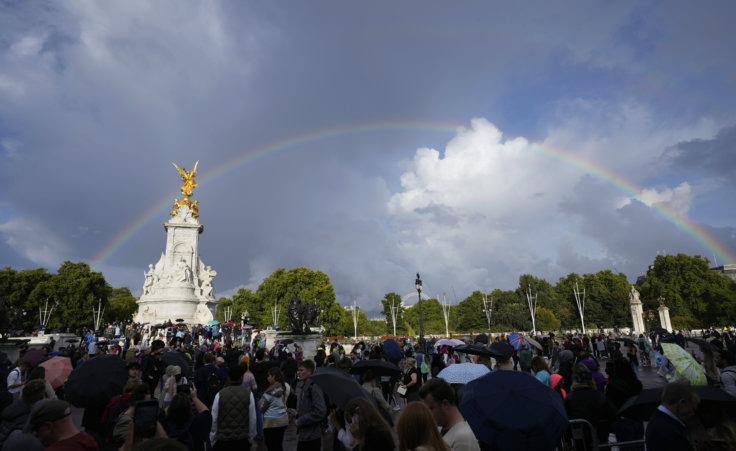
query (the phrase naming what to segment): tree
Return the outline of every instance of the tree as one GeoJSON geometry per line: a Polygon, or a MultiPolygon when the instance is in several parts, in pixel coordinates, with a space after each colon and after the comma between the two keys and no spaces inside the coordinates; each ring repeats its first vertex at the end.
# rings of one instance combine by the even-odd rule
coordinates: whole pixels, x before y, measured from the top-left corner
{"type": "Polygon", "coordinates": [[[256,292],[258,303],[251,315],[261,327],[272,323],[271,309],[276,303],[280,308],[279,325],[288,325],[288,301],[297,293],[302,302],[306,304],[316,303],[321,311],[320,316],[325,335],[329,336],[338,334],[342,317],[342,309],[335,301],[335,292],[328,275],[321,271],[316,271],[303,267],[298,267],[287,271],[283,268],[279,268],[261,283],[256,292]]]}
{"type": "Polygon", "coordinates": [[[531,330],[532,325],[526,298],[521,296],[518,290],[514,291],[503,291],[496,288],[489,296],[493,296],[494,304],[492,318],[492,331],[497,332],[506,332],[510,330],[531,330]]]}
{"type": "Polygon", "coordinates": [[[554,313],[549,309],[541,307],[537,311],[537,326],[538,330],[552,331],[560,329],[561,324],[560,320],[556,318],[554,313]]]}
{"type": "Polygon", "coordinates": [[[657,309],[659,297],[664,298],[665,305],[670,308],[670,316],[692,317],[702,324],[708,326],[729,323],[736,319],[731,313],[736,302],[736,283],[710,270],[708,260],[698,255],[692,257],[684,254],[675,255],[658,255],[647,273],[646,279],[640,289],[645,310],[657,309]]]}
{"type": "MultiPolygon", "coordinates": [[[[455,314],[455,320],[453,324],[453,329],[464,332],[481,331],[486,331],[488,328],[488,323],[483,308],[484,293],[475,290],[472,294],[453,307],[455,314]]],[[[488,299],[492,299],[492,295],[488,295],[488,299]]]]}
{"type": "Polygon", "coordinates": [[[112,291],[107,308],[105,309],[104,316],[106,322],[123,321],[127,322],[132,320],[133,315],[137,312],[138,306],[136,298],[131,293],[128,287],[124,287],[120,288],[113,288],[112,291]]]}
{"type": "Polygon", "coordinates": [[[224,321],[224,314],[225,308],[232,308],[232,319],[235,323],[239,323],[243,313],[248,312],[248,317],[253,318],[256,311],[260,310],[260,303],[256,295],[249,289],[240,288],[237,293],[230,298],[221,297],[218,302],[216,316],[219,321],[224,321]]]}
{"type": "MultiPolygon", "coordinates": [[[[424,332],[426,334],[445,334],[445,327],[444,318],[441,305],[437,299],[422,299],[422,313],[424,332]]],[[[409,326],[418,334],[420,330],[419,323],[419,308],[417,304],[407,308],[404,316],[409,326]]]]}
{"type": "Polygon", "coordinates": [[[394,306],[396,314],[396,334],[406,334],[407,331],[404,317],[405,309],[402,304],[402,297],[396,293],[392,292],[386,294],[382,300],[380,301],[383,307],[381,314],[385,316],[386,320],[386,330],[393,335],[393,321],[391,313],[391,306],[394,306]]]}

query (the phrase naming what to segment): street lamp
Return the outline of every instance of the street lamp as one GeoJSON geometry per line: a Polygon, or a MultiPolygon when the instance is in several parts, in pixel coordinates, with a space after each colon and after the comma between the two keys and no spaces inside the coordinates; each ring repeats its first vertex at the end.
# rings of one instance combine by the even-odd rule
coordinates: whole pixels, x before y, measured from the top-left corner
{"type": "Polygon", "coordinates": [[[418,294],[419,310],[419,320],[420,334],[419,341],[422,346],[424,342],[423,329],[423,324],[422,301],[421,295],[422,287],[422,282],[420,278],[420,274],[417,272],[417,277],[415,282],[415,286],[417,290],[418,294]]]}

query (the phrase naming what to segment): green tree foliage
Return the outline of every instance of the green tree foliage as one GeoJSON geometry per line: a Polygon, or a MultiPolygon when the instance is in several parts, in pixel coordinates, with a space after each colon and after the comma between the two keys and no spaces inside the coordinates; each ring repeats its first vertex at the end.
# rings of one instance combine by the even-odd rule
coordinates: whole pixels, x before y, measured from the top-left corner
{"type": "Polygon", "coordinates": [[[493,298],[494,302],[491,320],[491,328],[493,332],[506,332],[512,330],[524,331],[532,328],[531,318],[526,299],[518,290],[512,291],[504,291],[497,289],[490,294],[493,298]]]}
{"type": "Polygon", "coordinates": [[[561,324],[560,320],[556,318],[556,317],[552,310],[542,307],[538,307],[537,312],[536,325],[538,330],[548,331],[552,331],[560,329],[561,324]]]}
{"type": "Polygon", "coordinates": [[[386,319],[386,330],[393,335],[393,320],[391,314],[391,309],[392,303],[396,311],[396,334],[407,334],[407,329],[404,316],[405,312],[405,308],[401,305],[402,297],[396,293],[392,292],[386,294],[382,300],[380,301],[383,307],[381,313],[386,319]]]}
{"type": "Polygon", "coordinates": [[[697,255],[692,257],[684,254],[658,256],[647,273],[646,280],[639,289],[645,310],[655,309],[658,305],[658,299],[662,297],[673,318],[677,316],[695,318],[704,326],[726,324],[736,320],[733,314],[736,303],[736,282],[710,270],[708,260],[697,255]]]}
{"type": "Polygon", "coordinates": [[[279,268],[261,283],[256,292],[258,302],[251,314],[261,328],[272,323],[271,310],[276,302],[280,307],[279,324],[283,327],[288,327],[288,302],[297,292],[300,299],[306,304],[316,303],[321,311],[321,320],[326,336],[339,335],[343,309],[335,301],[335,292],[328,275],[321,271],[316,271],[303,267],[298,267],[287,271],[283,268],[279,268]]]}
{"type": "MultiPolygon", "coordinates": [[[[353,337],[355,336],[355,331],[353,317],[353,312],[340,306],[342,310],[341,331],[338,335],[353,337]]],[[[358,336],[372,335],[372,326],[365,312],[359,309],[357,317],[357,332],[358,336]]]]}
{"type": "MultiPolygon", "coordinates": [[[[424,330],[424,334],[445,334],[445,323],[441,303],[436,299],[422,299],[422,314],[424,330]]],[[[419,326],[419,302],[406,309],[404,317],[409,326],[418,334],[420,329],[419,326]]]]}
{"type": "MultiPolygon", "coordinates": [[[[218,321],[222,322],[226,319],[224,313],[226,308],[231,308],[232,314],[232,321],[239,324],[243,313],[248,312],[249,321],[254,318],[255,312],[262,310],[261,304],[255,294],[249,289],[240,288],[237,293],[230,298],[221,297],[218,301],[216,316],[218,321]]],[[[268,313],[270,316],[270,309],[268,313]]]]}
{"type": "MultiPolygon", "coordinates": [[[[476,291],[453,307],[454,318],[453,325],[453,329],[462,332],[487,331],[488,327],[487,319],[483,310],[483,301],[485,294],[480,291],[476,291]]],[[[489,301],[493,299],[493,295],[487,295],[489,301]]]]}
{"type": "Polygon", "coordinates": [[[581,329],[582,327],[578,307],[575,300],[574,291],[579,289],[582,300],[584,294],[584,314],[586,329],[590,329],[594,325],[601,327],[630,326],[631,322],[629,311],[629,297],[630,285],[624,273],[616,274],[609,270],[604,270],[594,274],[584,274],[582,277],[572,272],[559,280],[555,287],[559,302],[557,310],[553,310],[566,328],[581,329]]]}
{"type": "Polygon", "coordinates": [[[129,321],[137,311],[138,307],[137,300],[126,286],[121,288],[113,288],[112,293],[109,299],[108,305],[104,312],[104,317],[106,322],[123,321],[129,321]]]}

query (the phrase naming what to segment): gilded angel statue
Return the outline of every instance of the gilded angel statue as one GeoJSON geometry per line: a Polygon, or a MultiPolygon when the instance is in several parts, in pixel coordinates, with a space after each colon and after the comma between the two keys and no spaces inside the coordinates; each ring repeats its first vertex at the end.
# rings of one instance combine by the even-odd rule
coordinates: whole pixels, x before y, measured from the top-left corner
{"type": "Polygon", "coordinates": [[[194,179],[199,161],[197,161],[191,171],[187,172],[184,168],[180,167],[177,163],[172,163],[177,169],[181,175],[183,184],[180,189],[181,192],[184,197],[183,199],[175,199],[174,207],[171,212],[171,216],[177,216],[180,207],[186,205],[192,212],[192,216],[197,219],[198,215],[198,201],[191,201],[190,198],[192,196],[193,190],[198,186],[194,179]]]}

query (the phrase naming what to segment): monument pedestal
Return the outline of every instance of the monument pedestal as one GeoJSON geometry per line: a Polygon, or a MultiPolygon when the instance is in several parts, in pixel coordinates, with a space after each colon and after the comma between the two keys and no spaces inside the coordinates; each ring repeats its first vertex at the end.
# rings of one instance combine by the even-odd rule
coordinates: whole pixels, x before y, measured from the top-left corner
{"type": "Polygon", "coordinates": [[[633,327],[633,331],[636,336],[640,334],[644,334],[646,329],[643,318],[643,310],[639,292],[632,285],[630,295],[630,305],[633,327]]]}
{"type": "MultiPolygon", "coordinates": [[[[317,347],[322,344],[322,337],[320,333],[298,334],[294,334],[288,331],[265,330],[264,332],[266,336],[266,346],[268,350],[275,345],[277,341],[282,341],[288,339],[292,339],[294,343],[302,348],[304,359],[313,359],[316,354],[317,347]]],[[[293,345],[289,345],[290,352],[293,352],[295,348],[293,345]]]]}
{"type": "Polygon", "coordinates": [[[661,305],[658,309],[659,316],[661,327],[665,329],[671,333],[673,329],[672,328],[669,312],[669,308],[663,305],[661,305]]]}
{"type": "Polygon", "coordinates": [[[214,319],[216,308],[212,282],[217,273],[210,267],[206,267],[198,253],[198,239],[204,227],[192,216],[192,212],[187,205],[182,205],[170,222],[163,224],[167,233],[166,249],[155,265],[149,265],[149,271],[145,272],[145,281],[142,295],[138,302],[139,306],[138,312],[134,320],[138,322],[158,323],[180,319],[189,324],[204,324],[214,319]]]}

